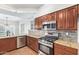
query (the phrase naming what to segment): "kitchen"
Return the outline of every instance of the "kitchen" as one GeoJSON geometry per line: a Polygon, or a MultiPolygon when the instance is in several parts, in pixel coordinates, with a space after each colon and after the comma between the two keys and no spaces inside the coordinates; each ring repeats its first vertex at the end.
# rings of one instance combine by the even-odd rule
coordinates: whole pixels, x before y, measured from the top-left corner
{"type": "Polygon", "coordinates": [[[79,15],[79,5],[77,4],[3,4],[5,5],[1,5],[0,12],[0,17],[1,15],[0,20],[1,18],[0,23],[0,53],[2,55],[78,55],[79,53],[78,48],[79,50],[79,39],[78,35],[79,33],[79,29],[78,25],[79,25],[78,19],[79,15]]]}

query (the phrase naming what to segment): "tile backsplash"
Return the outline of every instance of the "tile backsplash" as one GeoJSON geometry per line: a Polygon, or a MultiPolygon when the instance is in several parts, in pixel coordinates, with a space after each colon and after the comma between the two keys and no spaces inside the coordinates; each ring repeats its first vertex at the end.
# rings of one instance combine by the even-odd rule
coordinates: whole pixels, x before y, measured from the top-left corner
{"type": "Polygon", "coordinates": [[[77,42],[77,38],[78,36],[77,31],[73,32],[63,31],[43,31],[33,30],[35,31],[31,30],[29,31],[29,35],[38,36],[43,37],[41,36],[45,36],[45,32],[49,32],[47,33],[53,35],[54,33],[54,36],[57,32],[59,34],[59,38],[65,40],[75,42],[77,42]],[[68,36],[67,34],[68,32],[68,36]]]}
{"type": "Polygon", "coordinates": [[[68,40],[70,37],[71,41],[76,42],[77,42],[77,32],[62,32],[58,32],[60,33],[59,38],[62,38],[64,40],[68,40]],[[69,34],[67,35],[66,33],[67,33],[69,34]]]}

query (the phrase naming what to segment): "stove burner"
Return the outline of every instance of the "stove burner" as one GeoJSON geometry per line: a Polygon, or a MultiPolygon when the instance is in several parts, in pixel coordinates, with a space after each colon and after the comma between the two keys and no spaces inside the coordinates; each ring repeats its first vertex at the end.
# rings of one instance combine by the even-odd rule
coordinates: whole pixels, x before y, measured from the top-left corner
{"type": "Polygon", "coordinates": [[[59,38],[55,36],[44,36],[46,37],[42,37],[39,39],[44,40],[49,42],[53,42],[59,38]]]}

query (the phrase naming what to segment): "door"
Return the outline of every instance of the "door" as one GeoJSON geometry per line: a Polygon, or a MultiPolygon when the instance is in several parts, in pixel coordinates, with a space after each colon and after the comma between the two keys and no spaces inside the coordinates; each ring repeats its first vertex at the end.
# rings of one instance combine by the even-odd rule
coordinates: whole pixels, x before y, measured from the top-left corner
{"type": "Polygon", "coordinates": [[[66,29],[66,10],[63,10],[56,12],[56,16],[57,24],[57,30],[61,30],[66,29]]]}
{"type": "Polygon", "coordinates": [[[77,28],[77,6],[72,6],[74,7],[70,7],[66,9],[66,19],[67,23],[66,23],[68,31],[69,30],[76,30],[77,28]]]}
{"type": "Polygon", "coordinates": [[[6,53],[4,52],[9,51],[9,47],[10,43],[9,45],[9,39],[1,39],[0,42],[0,54],[2,53],[6,53]]]}
{"type": "Polygon", "coordinates": [[[35,28],[39,30],[42,28],[42,18],[40,17],[38,18],[36,18],[35,21],[35,28]]]}
{"type": "Polygon", "coordinates": [[[38,39],[37,38],[29,37],[28,35],[27,42],[28,47],[29,47],[35,51],[38,52],[38,39]]]}
{"type": "Polygon", "coordinates": [[[13,38],[9,38],[9,50],[13,50],[17,48],[17,38],[15,37],[11,37],[13,38]]]}

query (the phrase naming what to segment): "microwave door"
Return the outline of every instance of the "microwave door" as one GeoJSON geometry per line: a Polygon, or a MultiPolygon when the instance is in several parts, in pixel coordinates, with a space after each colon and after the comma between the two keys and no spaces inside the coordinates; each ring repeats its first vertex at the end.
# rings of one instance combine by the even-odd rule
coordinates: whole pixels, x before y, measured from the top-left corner
{"type": "Polygon", "coordinates": [[[50,28],[50,24],[47,24],[47,28],[49,29],[50,28]]]}
{"type": "Polygon", "coordinates": [[[56,24],[54,22],[52,25],[51,23],[51,28],[56,28],[56,24]]]}
{"type": "Polygon", "coordinates": [[[51,24],[51,29],[56,30],[56,23],[52,23],[54,24],[51,24]]]}

